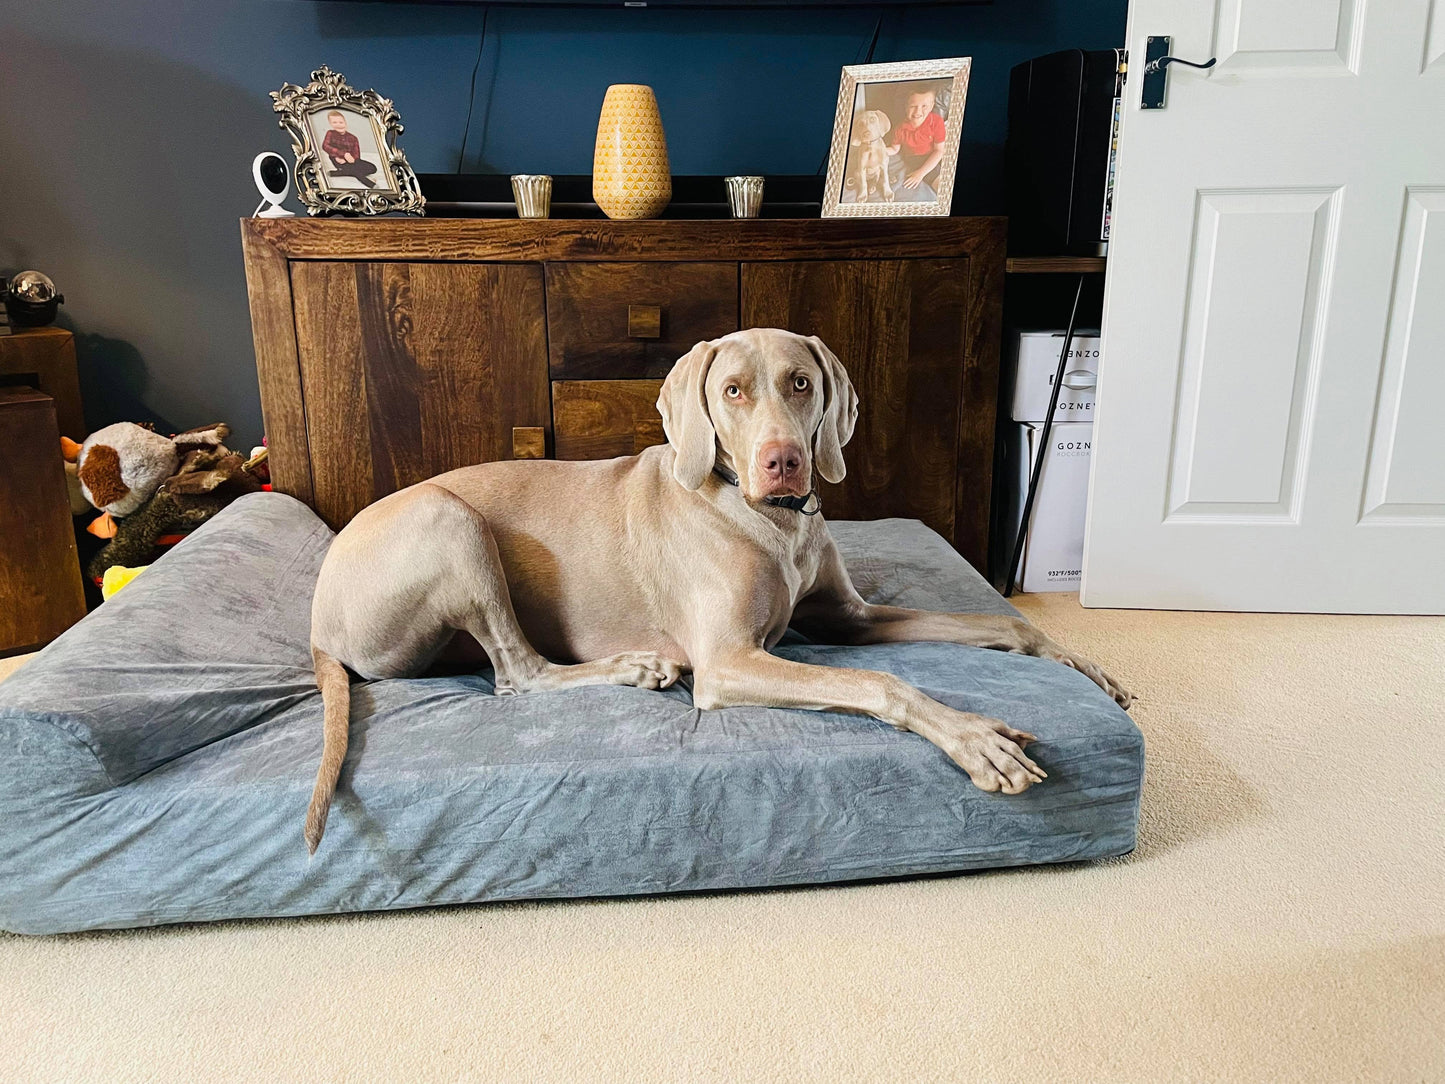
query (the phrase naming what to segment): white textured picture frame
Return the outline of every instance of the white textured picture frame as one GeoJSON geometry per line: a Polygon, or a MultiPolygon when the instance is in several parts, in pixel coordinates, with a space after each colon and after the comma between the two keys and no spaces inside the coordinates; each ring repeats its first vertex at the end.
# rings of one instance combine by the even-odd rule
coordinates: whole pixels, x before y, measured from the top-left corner
{"type": "MultiPolygon", "coordinates": [[[[970,57],[845,66],[842,71],[821,214],[825,217],[893,217],[946,216],[950,213],[971,63],[970,57]],[[943,156],[937,167],[936,199],[920,201],[900,200],[868,200],[844,202],[845,171],[847,167],[859,88],[882,83],[905,83],[917,80],[935,81],[945,79],[951,80],[947,115],[944,119],[946,136],[943,156]]],[[[899,118],[889,117],[895,127],[899,118]]]]}

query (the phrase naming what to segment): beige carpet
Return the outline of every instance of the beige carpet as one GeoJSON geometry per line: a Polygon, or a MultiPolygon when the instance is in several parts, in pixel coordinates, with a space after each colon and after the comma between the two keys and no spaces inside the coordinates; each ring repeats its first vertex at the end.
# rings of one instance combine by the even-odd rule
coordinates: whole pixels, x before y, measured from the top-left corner
{"type": "Polygon", "coordinates": [[[1104,661],[1141,696],[1133,714],[1148,739],[1148,777],[1139,850],[1113,862],[850,887],[681,898],[513,905],[33,939],[0,935],[0,1078],[55,1081],[772,1080],[1444,1081],[1445,1069],[1445,619],[1082,611],[1071,596],[1024,598],[1022,608],[1053,635],[1104,661]]]}

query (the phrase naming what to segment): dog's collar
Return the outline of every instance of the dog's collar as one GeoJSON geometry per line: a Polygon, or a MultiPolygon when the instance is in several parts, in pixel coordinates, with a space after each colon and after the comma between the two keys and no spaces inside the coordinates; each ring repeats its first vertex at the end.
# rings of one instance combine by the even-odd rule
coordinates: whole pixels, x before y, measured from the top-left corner
{"type": "MultiPolygon", "coordinates": [[[[817,515],[822,509],[821,497],[813,489],[803,497],[791,496],[771,496],[763,498],[763,502],[770,505],[789,509],[807,516],[817,515]],[[807,506],[811,499],[815,505],[810,510],[807,506]]],[[[713,473],[727,484],[736,487],[740,484],[736,474],[721,464],[715,464],[713,473]]]]}

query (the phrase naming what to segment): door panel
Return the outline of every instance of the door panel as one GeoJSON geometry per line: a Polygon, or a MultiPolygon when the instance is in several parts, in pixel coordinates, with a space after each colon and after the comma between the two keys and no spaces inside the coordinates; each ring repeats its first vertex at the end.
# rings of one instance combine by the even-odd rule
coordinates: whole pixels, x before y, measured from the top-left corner
{"type": "Polygon", "coordinates": [[[456,467],[511,457],[513,427],[550,426],[541,266],[489,264],[294,262],[291,267],[308,442],[328,453],[313,457],[316,510],[334,527],[339,527],[369,503],[393,491],[456,467]]]}
{"type": "Polygon", "coordinates": [[[917,518],[946,537],[980,570],[986,563],[989,477],[959,477],[960,401],[963,387],[969,260],[818,261],[744,264],[742,268],[742,326],[778,327],[819,337],[838,355],[859,393],[860,413],[854,437],[844,451],[848,474],[840,485],[820,485],[826,515],[838,519],[917,518]],[[969,499],[959,515],[960,486],[969,499]]]}
{"type": "Polygon", "coordinates": [[[1214,70],[1170,67],[1166,108],[1139,110],[1139,79],[1129,78],[1121,120],[1081,600],[1090,606],[1352,612],[1445,612],[1445,580],[1436,569],[1445,545],[1445,453],[1438,438],[1445,322],[1438,299],[1445,288],[1445,81],[1439,69],[1441,0],[1214,0],[1132,0],[1127,45],[1143,57],[1147,35],[1171,34],[1171,54],[1191,60],[1220,57],[1214,70]]]}
{"type": "Polygon", "coordinates": [[[1428,22],[1428,33],[1424,51],[1423,70],[1439,75],[1445,70],[1445,62],[1441,62],[1445,55],[1445,0],[1431,0],[1428,22]]]}
{"type": "Polygon", "coordinates": [[[1445,309],[1439,301],[1445,297],[1445,187],[1410,190],[1407,198],[1380,389],[1373,418],[1373,437],[1365,486],[1362,521],[1381,523],[1392,517],[1430,517],[1445,523],[1445,468],[1440,450],[1440,415],[1445,406],[1445,364],[1441,363],[1440,346],[1445,343],[1445,309]]]}
{"type": "Polygon", "coordinates": [[[1356,69],[1358,58],[1356,46],[1364,0],[1222,0],[1217,6],[1213,53],[1223,73],[1253,75],[1292,72],[1310,74],[1345,74],[1356,69]]]}
{"type": "Polygon", "coordinates": [[[1328,286],[1331,214],[1338,192],[1258,190],[1200,193],[1192,245],[1195,255],[1184,305],[1187,313],[1175,429],[1177,434],[1170,481],[1169,515],[1294,516],[1295,476],[1309,382],[1317,363],[1319,297],[1328,286]],[[1220,430],[1233,431],[1233,440],[1217,440],[1220,430]]]}

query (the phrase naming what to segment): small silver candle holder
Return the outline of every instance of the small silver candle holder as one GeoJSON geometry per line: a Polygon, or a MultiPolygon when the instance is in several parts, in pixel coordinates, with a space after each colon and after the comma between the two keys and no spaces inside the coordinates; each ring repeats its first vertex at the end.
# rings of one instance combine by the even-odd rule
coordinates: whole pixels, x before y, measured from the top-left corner
{"type": "Polygon", "coordinates": [[[764,180],[763,176],[731,176],[724,178],[731,214],[735,219],[758,218],[763,194],[764,180]]]}
{"type": "Polygon", "coordinates": [[[549,217],[553,177],[547,175],[514,175],[510,178],[519,219],[544,219],[549,217]]]}

